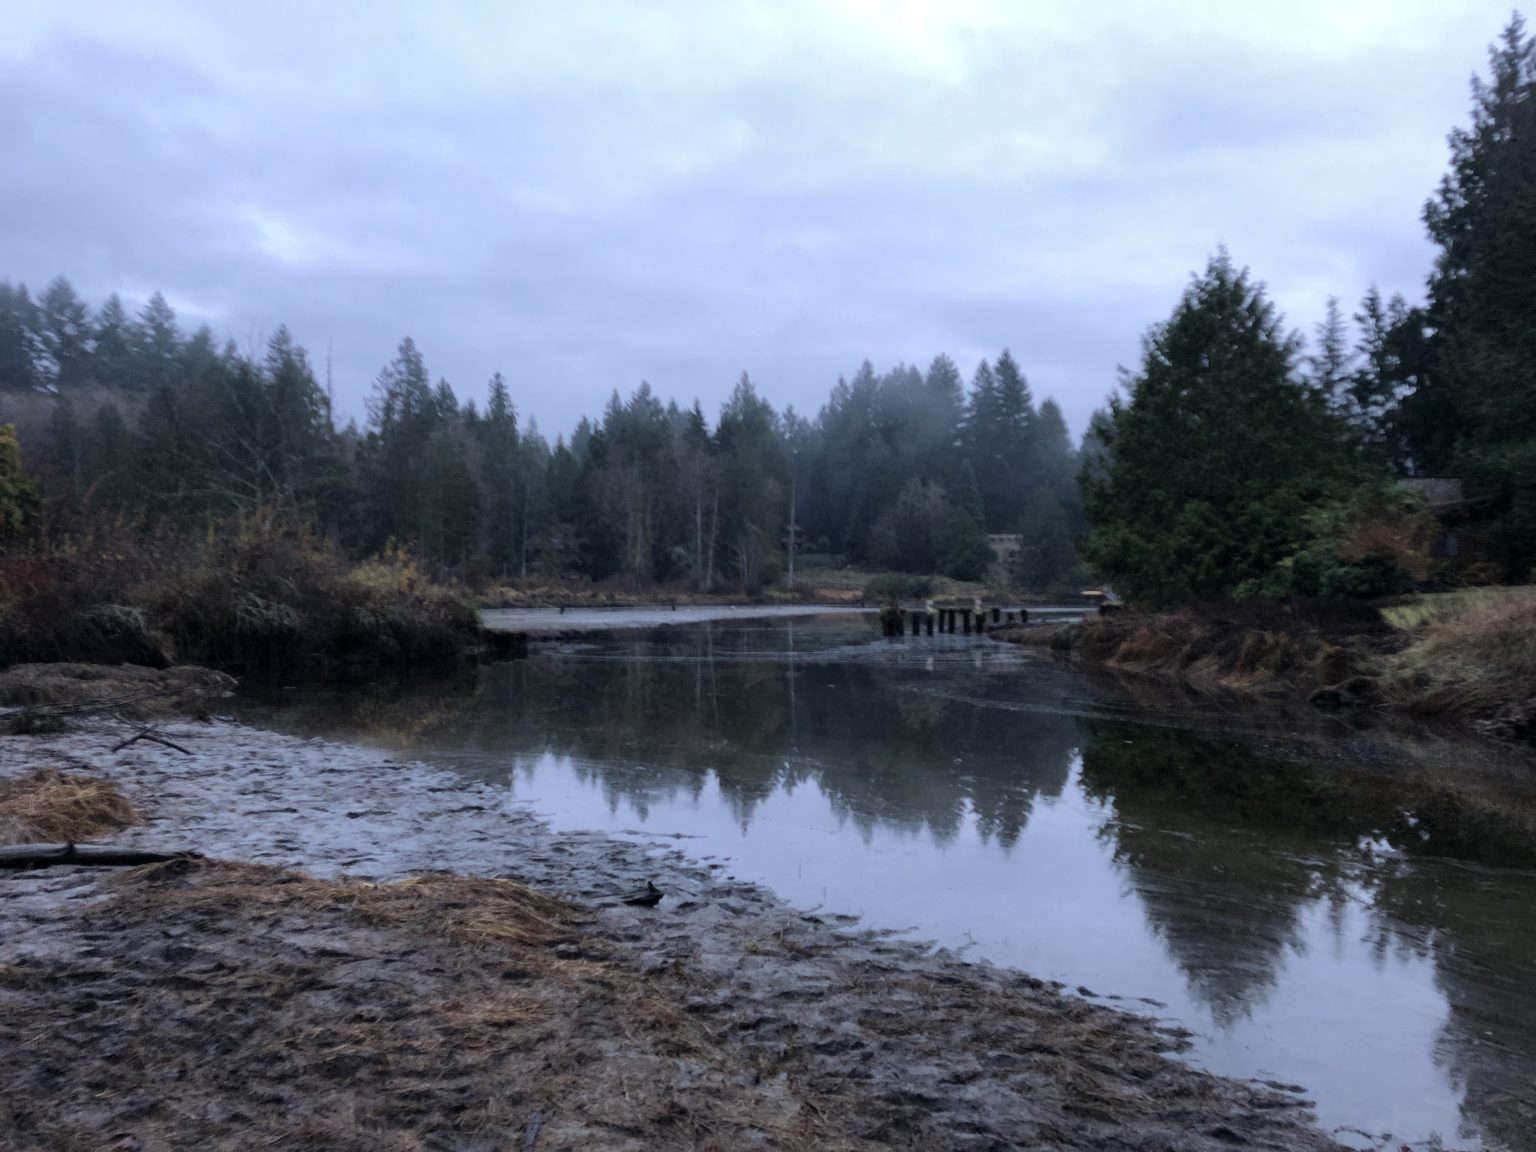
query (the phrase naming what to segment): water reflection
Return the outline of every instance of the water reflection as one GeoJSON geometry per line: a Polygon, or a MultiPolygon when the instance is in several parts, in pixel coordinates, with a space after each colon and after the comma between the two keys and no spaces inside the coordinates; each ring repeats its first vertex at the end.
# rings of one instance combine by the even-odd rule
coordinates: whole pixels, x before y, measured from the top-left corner
{"type": "Polygon", "coordinates": [[[472,683],[370,697],[306,698],[256,710],[287,728],[377,740],[509,785],[561,826],[690,833],[693,852],[730,855],[737,874],[769,883],[794,901],[860,913],[878,927],[914,926],[928,938],[1078,985],[1154,998],[1201,1035],[1196,1057],[1225,1072],[1305,1083],[1325,1121],[1418,1142],[1431,1135],[1534,1149],[1531,1085],[1536,1082],[1536,844],[1510,798],[1530,791],[1447,787],[1433,777],[1264,754],[1204,731],[1135,722],[1127,696],[1027,654],[955,638],[888,646],[872,638],[867,623],[833,620],[683,629],[568,646],[554,655],[484,668],[472,683]]]}

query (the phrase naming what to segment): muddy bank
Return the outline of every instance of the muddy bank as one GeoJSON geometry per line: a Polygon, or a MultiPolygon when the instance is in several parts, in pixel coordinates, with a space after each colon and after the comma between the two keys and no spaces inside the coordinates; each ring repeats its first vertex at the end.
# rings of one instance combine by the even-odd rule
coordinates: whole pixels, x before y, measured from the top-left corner
{"type": "Polygon", "coordinates": [[[731,880],[726,865],[596,835],[557,835],[499,790],[360,748],[284,737],[224,723],[175,722],[159,729],[191,753],[140,743],[112,754],[126,726],[100,721],[68,733],[0,739],[0,779],[46,769],[98,778],[122,792],[140,821],[113,842],[192,849],[237,863],[175,864],[114,874],[59,868],[0,881],[0,1143],[19,1148],[243,1148],[263,1145],[350,1148],[1013,1148],[1328,1148],[1296,1090],[1217,1078],[1173,1060],[1181,1035],[1012,971],[965,963],[907,942],[853,930],[838,916],[790,908],[763,890],[731,880]],[[654,910],[621,902],[651,879],[667,894],[654,910]]]}
{"type": "Polygon", "coordinates": [[[1482,735],[1523,742],[1536,741],[1536,594],[1512,588],[1500,596],[1436,614],[1410,628],[1394,627],[1375,606],[1354,603],[1193,605],[1160,613],[1125,612],[1075,623],[1004,629],[993,636],[1007,642],[1048,649],[1063,659],[1124,674],[1169,679],[1208,695],[1232,694],[1246,700],[1299,700],[1321,709],[1376,711],[1461,726],[1482,735]]]}

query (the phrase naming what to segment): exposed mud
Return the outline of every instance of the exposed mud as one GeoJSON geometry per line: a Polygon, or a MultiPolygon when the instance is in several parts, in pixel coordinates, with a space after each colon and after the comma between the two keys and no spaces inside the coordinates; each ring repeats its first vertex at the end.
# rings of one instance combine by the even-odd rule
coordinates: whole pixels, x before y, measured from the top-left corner
{"type": "Polygon", "coordinates": [[[558,835],[496,788],[350,746],[294,739],[225,723],[168,725],[159,729],[192,754],[143,743],[110,753],[127,728],[102,722],[67,734],[0,739],[0,779],[44,768],[90,773],[122,791],[143,821],[113,842],[194,850],[241,863],[178,863],[116,874],[64,868],[0,879],[0,1145],[18,1148],[869,1148],[1328,1148],[1296,1088],[1224,1080],[1179,1062],[1180,1033],[1065,993],[1059,986],[850,927],[846,918],[806,912],[674,852],[594,835],[558,835]],[[622,903],[649,879],[667,894],[654,910],[622,903]]]}

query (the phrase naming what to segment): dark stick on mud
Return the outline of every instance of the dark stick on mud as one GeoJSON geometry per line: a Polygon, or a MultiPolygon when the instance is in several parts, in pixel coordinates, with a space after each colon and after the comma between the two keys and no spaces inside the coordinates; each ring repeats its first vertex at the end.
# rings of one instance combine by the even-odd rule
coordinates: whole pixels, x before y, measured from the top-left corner
{"type": "Polygon", "coordinates": [[[653,881],[648,881],[645,888],[623,899],[623,903],[630,906],[647,907],[653,907],[660,902],[664,895],[663,891],[656,887],[653,881]]]}
{"type": "Polygon", "coordinates": [[[192,755],[191,751],[180,745],[147,729],[119,743],[111,749],[111,753],[116,753],[141,740],[147,740],[167,747],[187,755],[192,755]]]}
{"type": "Polygon", "coordinates": [[[164,863],[175,860],[201,858],[199,853],[188,851],[157,851],[133,849],[108,845],[76,845],[71,843],[63,846],[31,844],[0,848],[0,870],[27,870],[58,866],[133,867],[147,864],[164,863]]]}

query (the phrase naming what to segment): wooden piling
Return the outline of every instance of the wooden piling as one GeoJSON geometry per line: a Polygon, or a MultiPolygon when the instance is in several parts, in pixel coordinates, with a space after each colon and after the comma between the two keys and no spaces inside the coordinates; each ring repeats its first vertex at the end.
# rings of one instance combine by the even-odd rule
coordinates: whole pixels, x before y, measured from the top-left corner
{"type": "Polygon", "coordinates": [[[526,659],[529,654],[529,638],[527,634],[485,629],[480,633],[483,642],[482,657],[488,660],[513,660],[526,659]]]}
{"type": "Polygon", "coordinates": [[[917,610],[910,611],[910,620],[911,636],[917,636],[920,634],[921,622],[921,613],[917,610]]]}

